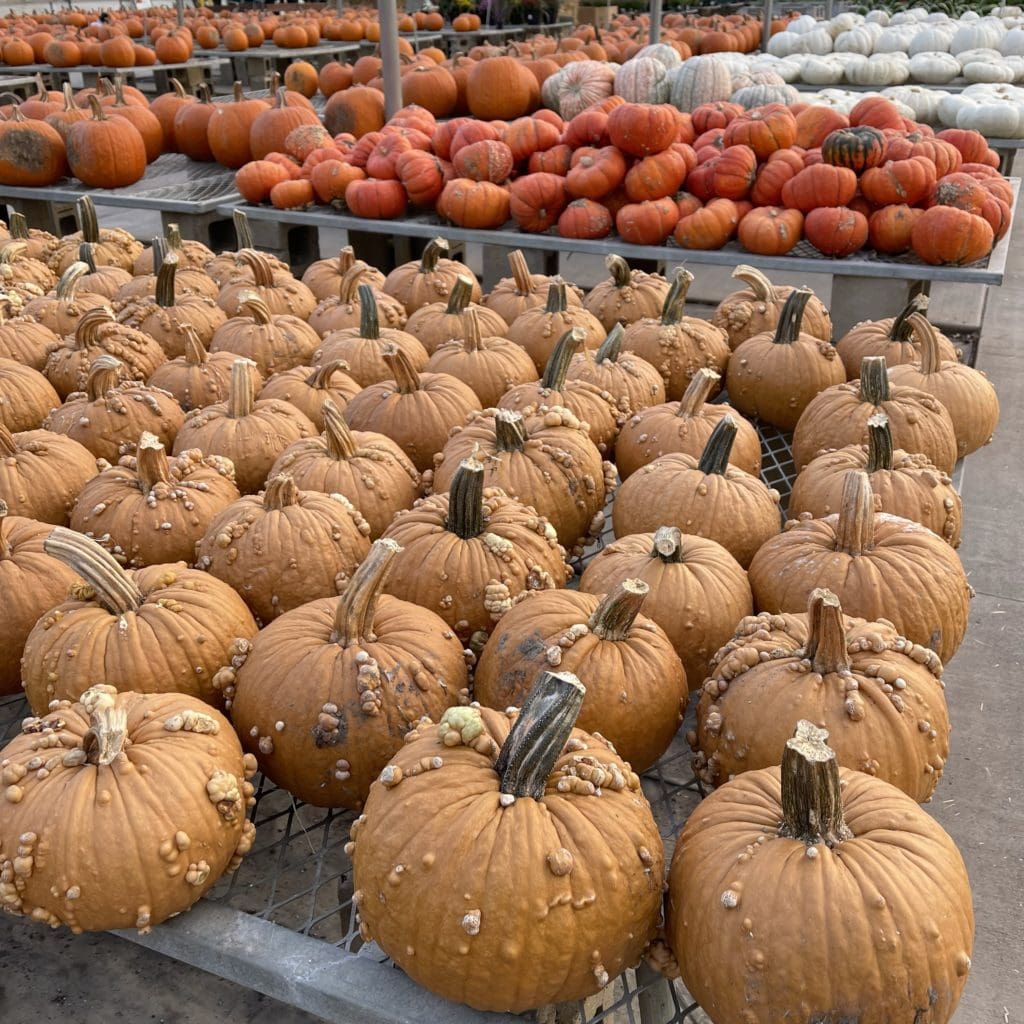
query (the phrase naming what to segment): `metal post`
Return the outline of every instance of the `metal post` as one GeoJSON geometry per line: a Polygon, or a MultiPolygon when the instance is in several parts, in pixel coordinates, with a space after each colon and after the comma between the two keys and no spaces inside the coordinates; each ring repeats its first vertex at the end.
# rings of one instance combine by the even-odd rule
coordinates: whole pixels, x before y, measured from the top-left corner
{"type": "Polygon", "coordinates": [[[180,28],[184,23],[184,0],[176,0],[176,8],[177,24],[180,28]]]}
{"type": "Polygon", "coordinates": [[[336,0],[336,12],[339,17],[342,15],[343,11],[344,0],[336,0]]]}
{"type": "Polygon", "coordinates": [[[660,43],[662,15],[662,0],[652,0],[650,16],[650,44],[655,44],[660,43]]]}
{"type": "Polygon", "coordinates": [[[382,75],[384,84],[385,110],[386,117],[390,119],[402,107],[402,97],[398,39],[398,20],[396,0],[383,0],[378,5],[380,28],[380,51],[382,62],[382,75]]]}
{"type": "Polygon", "coordinates": [[[764,0],[764,18],[762,38],[762,51],[768,52],[768,44],[771,37],[771,26],[773,14],[773,0],[764,0]]]}
{"type": "Polygon", "coordinates": [[[831,20],[834,15],[834,4],[833,0],[826,0],[825,7],[825,17],[830,20],[831,20]]]}

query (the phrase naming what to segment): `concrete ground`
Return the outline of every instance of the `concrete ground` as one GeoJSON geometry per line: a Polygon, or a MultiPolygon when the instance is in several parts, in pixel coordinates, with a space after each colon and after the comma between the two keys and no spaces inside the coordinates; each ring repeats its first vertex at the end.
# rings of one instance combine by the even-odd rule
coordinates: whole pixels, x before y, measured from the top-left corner
{"type": "MultiPolygon", "coordinates": [[[[972,973],[953,1024],[1024,1024],[1024,797],[1016,790],[1020,773],[1018,732],[1024,729],[1019,687],[1024,674],[1024,580],[1020,525],[1024,520],[1024,373],[1016,346],[1024,310],[1024,219],[1019,217],[1004,285],[990,296],[979,362],[998,388],[1003,413],[995,443],[969,457],[964,474],[965,538],[959,551],[976,592],[966,641],[944,674],[954,730],[952,756],[929,809],[951,834],[963,853],[973,886],[977,927],[972,973]]],[[[110,935],[71,937],[0,915],[0,1023],[9,1024],[105,1024],[122,1020],[136,1024],[309,1024],[319,1019],[110,935]]],[[[142,238],[157,233],[146,217],[101,209],[101,222],[132,227],[142,238]]],[[[942,323],[954,318],[938,311],[963,305],[963,299],[936,290],[932,310],[942,323]]],[[[325,252],[334,247],[336,239],[323,238],[325,252]]]]}

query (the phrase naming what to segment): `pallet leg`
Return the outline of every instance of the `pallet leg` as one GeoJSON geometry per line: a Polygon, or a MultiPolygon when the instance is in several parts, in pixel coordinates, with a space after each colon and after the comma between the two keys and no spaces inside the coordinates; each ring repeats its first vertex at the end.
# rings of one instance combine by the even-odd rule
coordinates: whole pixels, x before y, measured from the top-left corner
{"type": "Polygon", "coordinates": [[[254,244],[257,249],[268,252],[289,263],[294,273],[299,276],[309,264],[319,259],[319,248],[318,231],[316,227],[303,225],[291,225],[268,221],[252,220],[250,223],[254,244]]]}
{"type": "Polygon", "coordinates": [[[186,214],[161,211],[161,220],[165,235],[169,224],[174,224],[178,226],[182,238],[202,242],[215,252],[233,249],[235,244],[234,226],[231,220],[214,211],[203,214],[186,214]]]}
{"type": "Polygon", "coordinates": [[[41,200],[7,199],[4,200],[9,207],[23,214],[29,226],[47,231],[59,237],[77,230],[77,224],[74,205],[60,202],[41,200]]]}
{"type": "Polygon", "coordinates": [[[352,246],[357,257],[386,274],[400,265],[418,258],[426,244],[427,239],[402,236],[392,236],[370,232],[348,230],[348,243],[352,246]]]}
{"type": "Polygon", "coordinates": [[[903,279],[850,277],[837,274],[833,276],[830,312],[832,317],[834,339],[842,338],[856,323],[897,315],[914,293],[915,282],[903,279]]]}
{"type": "MultiPolygon", "coordinates": [[[[508,255],[512,247],[484,243],[483,248],[483,262],[482,285],[485,292],[490,291],[498,281],[509,276],[508,255]]],[[[559,254],[556,250],[541,250],[522,247],[522,253],[531,272],[548,275],[558,274],[559,254]]]]}

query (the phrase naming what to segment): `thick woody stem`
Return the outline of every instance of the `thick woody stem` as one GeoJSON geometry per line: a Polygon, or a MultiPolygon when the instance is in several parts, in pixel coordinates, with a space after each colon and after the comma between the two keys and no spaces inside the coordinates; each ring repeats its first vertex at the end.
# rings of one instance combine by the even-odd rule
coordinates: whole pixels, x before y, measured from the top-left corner
{"type": "Polygon", "coordinates": [[[232,364],[227,405],[228,416],[232,418],[243,418],[251,414],[255,406],[257,385],[256,380],[256,364],[250,359],[240,358],[235,360],[232,364]]]}
{"type": "Polygon", "coordinates": [[[662,311],[661,322],[665,325],[678,324],[682,318],[686,299],[688,291],[694,279],[694,275],[681,266],[676,272],[665,299],[662,311]]]}
{"type": "Polygon", "coordinates": [[[520,413],[510,410],[498,409],[495,413],[495,428],[496,450],[502,452],[524,451],[526,445],[527,435],[524,419],[520,413]]]}
{"type": "Polygon", "coordinates": [[[781,764],[781,797],[783,817],[779,830],[779,834],[811,845],[822,843],[832,847],[852,837],[843,815],[841,784],[835,753],[827,746],[828,732],[802,719],[797,726],[795,736],[786,743],[781,764]]]}
{"type": "Polygon", "coordinates": [[[193,325],[184,323],[181,328],[184,335],[184,359],[187,364],[197,366],[204,364],[209,358],[207,350],[193,325]]]}
{"type": "Polygon", "coordinates": [[[0,263],[9,265],[24,257],[28,247],[27,243],[18,241],[10,241],[0,252],[0,263]]]}
{"type": "Polygon", "coordinates": [[[168,460],[164,447],[158,438],[150,432],[143,432],[137,447],[137,461],[136,472],[144,493],[149,493],[158,483],[171,484],[171,479],[168,460]]]}
{"type": "Polygon", "coordinates": [[[335,359],[316,367],[312,371],[305,379],[304,383],[311,388],[318,390],[331,390],[331,379],[336,371],[347,372],[350,368],[348,363],[340,359],[335,359]]]}
{"type": "Polygon", "coordinates": [[[698,369],[691,379],[678,405],[677,415],[685,418],[698,416],[703,412],[703,408],[721,379],[719,374],[709,368],[703,367],[698,369]]]}
{"type": "Polygon", "coordinates": [[[254,248],[254,243],[251,228],[246,213],[240,209],[235,209],[232,216],[236,237],[236,243],[237,251],[254,248]]]}
{"type": "Polygon", "coordinates": [[[478,315],[476,309],[468,309],[462,314],[463,336],[463,347],[465,351],[473,352],[482,350],[482,339],[478,315]]]}
{"type": "Polygon", "coordinates": [[[153,237],[151,244],[152,260],[152,272],[158,278],[164,262],[169,252],[168,244],[163,235],[153,237]]]}
{"type": "Polygon", "coordinates": [[[355,255],[353,246],[349,245],[342,248],[339,251],[337,262],[338,273],[342,276],[351,269],[355,262],[355,255]]]}
{"type": "Polygon", "coordinates": [[[791,292],[783,307],[773,340],[777,344],[789,344],[795,342],[799,337],[805,308],[812,294],[809,289],[798,289],[791,292]]]}
{"type": "Polygon", "coordinates": [[[877,407],[890,400],[890,385],[887,365],[884,356],[866,356],[862,358],[860,371],[859,390],[861,401],[877,407]]]}
{"type": "Polygon", "coordinates": [[[144,597],[132,579],[110,554],[91,539],[80,533],[58,526],[53,529],[43,543],[45,552],[65,564],[85,580],[94,592],[95,598],[110,614],[119,616],[138,610],[144,602],[144,597]]]}
{"type": "Polygon", "coordinates": [[[675,564],[683,562],[682,551],[682,532],[676,527],[665,526],[658,528],[654,535],[652,548],[650,556],[659,558],[663,562],[669,564],[675,564]]]}
{"type": "Polygon", "coordinates": [[[324,422],[324,435],[328,452],[336,461],[344,461],[353,457],[357,451],[355,440],[348,425],[341,412],[333,401],[329,399],[324,402],[322,410],[324,422]]]}
{"type": "Polygon", "coordinates": [[[178,224],[167,224],[166,237],[167,244],[170,252],[177,252],[181,250],[182,246],[182,240],[178,224]]]}
{"type": "Polygon", "coordinates": [[[274,283],[272,267],[264,254],[254,249],[248,248],[240,251],[236,258],[252,270],[256,287],[263,288],[271,287],[274,283]]]}
{"type": "MultiPolygon", "coordinates": [[[[22,213],[16,211],[11,213],[8,226],[12,238],[25,240],[30,238],[30,235],[27,220],[22,213]]],[[[64,87],[69,89],[69,86],[64,87]]]]}
{"type": "Polygon", "coordinates": [[[79,260],[87,265],[90,274],[96,273],[97,269],[95,262],[93,245],[88,242],[82,242],[79,246],[78,255],[79,253],[79,260]]]}
{"type": "Polygon", "coordinates": [[[5,535],[5,521],[9,511],[7,503],[0,498],[0,560],[4,560],[10,558],[12,551],[10,544],[5,535]]]}
{"type": "MultiPolygon", "coordinates": [[[[89,196],[81,196],[76,203],[76,215],[83,240],[94,244],[100,242],[100,235],[97,216],[94,204],[89,196]]],[[[90,95],[89,101],[92,108],[94,117],[98,119],[107,119],[95,95],[90,95]]]]}
{"type": "Polygon", "coordinates": [[[109,391],[117,387],[120,382],[123,365],[118,359],[109,355],[98,356],[92,363],[87,376],[86,391],[90,403],[99,400],[109,391]]]}
{"type": "Polygon", "coordinates": [[[344,592],[339,599],[334,622],[334,641],[342,647],[374,641],[373,625],[376,602],[395,557],[402,549],[395,541],[381,537],[373,543],[367,556],[352,576],[344,592]]]}
{"type": "Polygon", "coordinates": [[[623,641],[627,638],[635,620],[650,589],[647,583],[639,579],[627,579],[618,584],[613,590],[603,597],[587,622],[592,633],[602,640],[623,641]]]}
{"type": "Polygon", "coordinates": [[[175,305],[175,277],[178,265],[178,257],[173,251],[169,251],[164,257],[156,278],[155,301],[161,308],[168,308],[175,305]]]}
{"type": "Polygon", "coordinates": [[[451,288],[448,298],[446,310],[446,315],[456,315],[465,311],[471,301],[473,284],[472,279],[465,275],[459,275],[451,288]]]}
{"type": "Polygon", "coordinates": [[[620,288],[624,288],[630,285],[632,281],[632,272],[626,260],[617,254],[609,254],[605,260],[605,264],[610,274],[615,287],[620,288]]]}
{"type": "Polygon", "coordinates": [[[449,243],[444,238],[436,237],[428,242],[421,257],[419,268],[419,272],[426,274],[434,271],[440,258],[447,257],[450,251],[449,243]]]}
{"type": "Polygon", "coordinates": [[[105,306],[93,308],[84,313],[77,324],[73,335],[75,348],[81,350],[97,343],[98,329],[103,325],[113,323],[115,319],[111,310],[105,306]]]}
{"type": "Polygon", "coordinates": [[[904,343],[912,341],[913,333],[909,318],[914,312],[925,313],[929,304],[928,296],[919,293],[911,298],[898,315],[894,319],[889,332],[889,339],[894,342],[904,343]]]}
{"type": "Polygon", "coordinates": [[[419,375],[406,354],[395,345],[391,344],[384,347],[382,355],[393,375],[396,385],[397,391],[402,394],[410,394],[420,389],[420,379],[419,375]]]}
{"type": "Polygon", "coordinates": [[[540,672],[499,752],[494,768],[499,777],[501,794],[513,797],[530,797],[538,801],[543,797],[549,775],[572,732],[586,692],[584,686],[574,674],[540,672]]]}
{"type": "Polygon", "coordinates": [[[256,292],[246,291],[240,294],[238,304],[239,314],[251,316],[259,326],[270,326],[273,322],[271,311],[265,301],[256,292]]]}
{"type": "Polygon", "coordinates": [[[81,278],[90,272],[88,265],[80,261],[76,261],[69,266],[61,276],[55,290],[57,299],[66,303],[73,302],[78,284],[81,278]]]}
{"type": "Polygon", "coordinates": [[[445,528],[465,541],[478,536],[483,532],[485,523],[483,505],[484,477],[485,473],[483,463],[472,457],[461,462],[453,477],[449,490],[449,505],[445,528]]]}
{"type": "Polygon", "coordinates": [[[570,364],[575,353],[584,344],[586,333],[583,328],[576,326],[565,332],[556,344],[547,362],[541,381],[541,389],[560,392],[564,388],[570,364]]]}
{"type": "Polygon", "coordinates": [[[844,552],[852,556],[858,556],[874,547],[874,510],[873,495],[868,476],[865,472],[852,470],[845,475],[836,529],[836,550],[844,552]]]}
{"type": "Polygon", "coordinates": [[[804,648],[804,658],[810,661],[813,671],[821,675],[833,673],[848,673],[850,668],[843,615],[838,596],[826,589],[816,589],[811,594],[808,609],[808,638],[804,648]]]}
{"type": "Polygon", "coordinates": [[[549,287],[545,309],[546,314],[564,313],[567,308],[567,294],[565,281],[559,278],[551,282],[549,287]]]}
{"type": "Polygon", "coordinates": [[[743,281],[754,294],[757,299],[762,302],[769,302],[774,300],[776,296],[776,291],[774,286],[766,276],[758,269],[749,265],[738,265],[732,273],[732,277],[743,281]]]}
{"type": "Polygon", "coordinates": [[[724,475],[729,465],[729,459],[738,428],[735,419],[729,415],[725,415],[715,426],[705,445],[698,463],[698,469],[705,474],[713,474],[724,475]]]}
{"type": "Polygon", "coordinates": [[[942,365],[942,359],[939,332],[922,313],[913,313],[909,318],[912,332],[918,341],[921,351],[920,369],[922,374],[929,375],[940,372],[942,365]]]}
{"type": "Polygon", "coordinates": [[[360,308],[360,336],[366,339],[375,340],[380,338],[379,313],[375,294],[373,289],[369,284],[358,284],[358,292],[360,308]]]}
{"type": "Polygon", "coordinates": [[[624,337],[624,328],[622,324],[617,322],[612,328],[596,351],[594,358],[596,363],[600,364],[605,362],[616,363],[621,353],[622,341],[624,337]]]}
{"type": "Polygon", "coordinates": [[[865,470],[869,475],[882,470],[891,471],[893,466],[894,447],[888,417],[883,413],[876,413],[867,419],[868,437],[868,452],[865,470]]]}
{"type": "MultiPolygon", "coordinates": [[[[174,78],[170,78],[170,83],[172,90],[178,98],[185,99],[188,95],[180,81],[174,78]]],[[[241,92],[241,84],[237,82],[234,85],[236,90],[236,98],[241,92]]]]}
{"type": "Polygon", "coordinates": [[[0,422],[0,455],[7,457],[11,457],[16,455],[18,451],[13,435],[6,425],[0,422]]]}
{"type": "Polygon", "coordinates": [[[356,260],[341,276],[339,283],[339,298],[343,304],[351,305],[356,302],[359,286],[370,268],[364,261],[356,260]]]}
{"type": "Polygon", "coordinates": [[[521,250],[517,249],[508,253],[508,262],[516,288],[516,292],[522,296],[528,295],[532,290],[532,277],[524,255],[521,250]]]}
{"type": "Polygon", "coordinates": [[[116,704],[116,691],[111,686],[96,686],[85,691],[78,700],[89,714],[91,728],[83,735],[82,746],[88,763],[97,766],[108,766],[121,754],[127,739],[127,709],[116,704]]]}
{"type": "Polygon", "coordinates": [[[290,475],[280,474],[267,482],[263,495],[263,506],[267,511],[280,510],[298,504],[299,496],[299,489],[290,475]]]}

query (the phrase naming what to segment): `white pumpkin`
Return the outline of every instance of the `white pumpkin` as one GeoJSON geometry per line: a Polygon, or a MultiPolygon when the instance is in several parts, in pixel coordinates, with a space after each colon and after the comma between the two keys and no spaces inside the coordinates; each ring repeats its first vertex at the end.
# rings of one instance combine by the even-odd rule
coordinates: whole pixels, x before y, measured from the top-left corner
{"type": "Polygon", "coordinates": [[[747,109],[751,109],[771,103],[779,103],[788,106],[798,102],[804,97],[792,86],[784,85],[753,85],[742,88],[734,92],[730,97],[730,101],[738,104],[747,109]]]}
{"type": "Polygon", "coordinates": [[[874,86],[898,85],[908,80],[910,72],[908,64],[892,53],[874,54],[860,63],[848,66],[845,70],[846,79],[852,84],[874,86]]]}
{"type": "Polygon", "coordinates": [[[973,23],[962,23],[954,35],[950,45],[950,52],[956,55],[965,50],[981,48],[996,48],[1005,32],[1005,28],[998,19],[990,18],[982,18],[973,23]]]}
{"type": "MultiPolygon", "coordinates": [[[[844,73],[844,64],[837,60],[834,55],[824,57],[806,56],[801,65],[801,79],[808,84],[824,86],[837,84],[842,81],[844,73]]],[[[860,58],[866,61],[868,58],[860,58]]]]}
{"type": "Polygon", "coordinates": [[[683,59],[680,53],[673,47],[667,44],[658,43],[645,46],[634,55],[633,59],[649,57],[660,61],[665,67],[670,69],[679,66],[683,59]]]}
{"type": "Polygon", "coordinates": [[[804,52],[817,55],[825,55],[831,53],[833,49],[833,38],[826,26],[820,26],[813,31],[807,33],[803,36],[804,52]]]}
{"type": "Polygon", "coordinates": [[[635,57],[622,65],[615,74],[614,83],[614,93],[629,102],[647,104],[658,104],[666,102],[669,97],[669,89],[668,70],[662,62],[652,57],[635,57]]]}
{"type": "Polygon", "coordinates": [[[911,56],[927,52],[948,52],[955,30],[951,24],[936,24],[923,27],[915,33],[906,51],[911,56]]]}
{"type": "Polygon", "coordinates": [[[975,49],[965,50],[955,54],[956,59],[959,61],[962,67],[971,62],[1001,62],[1003,58],[999,51],[988,48],[973,48],[975,49]]]}
{"type": "Polygon", "coordinates": [[[890,16],[888,11],[880,9],[873,9],[864,16],[867,23],[876,24],[884,27],[888,25],[890,20],[890,16]]]}
{"type": "Polygon", "coordinates": [[[771,36],[768,42],[767,52],[772,55],[781,58],[789,57],[795,54],[803,53],[802,40],[799,34],[789,31],[783,31],[771,36]]]}
{"type": "Polygon", "coordinates": [[[949,83],[960,75],[960,63],[957,58],[947,52],[929,52],[917,54],[910,58],[909,65],[910,76],[917,82],[940,85],[949,83]]]}
{"type": "Polygon", "coordinates": [[[724,63],[709,55],[690,58],[669,74],[669,101],[681,111],[689,112],[704,103],[728,100],[732,93],[732,75],[724,63]]]}
{"type": "Polygon", "coordinates": [[[968,95],[961,93],[947,93],[940,98],[938,106],[938,115],[939,123],[944,127],[957,128],[957,121],[960,109],[969,105],[976,104],[977,100],[968,95]]]}
{"type": "Polygon", "coordinates": [[[874,50],[875,40],[883,31],[879,26],[866,23],[846,32],[841,33],[834,41],[833,48],[834,52],[849,52],[869,56],[874,50]]]}
{"type": "Polygon", "coordinates": [[[895,102],[904,105],[912,111],[911,117],[917,122],[934,123],[938,121],[938,112],[939,102],[942,97],[949,94],[943,91],[914,85],[905,85],[887,88],[881,93],[895,102]]]}
{"type": "Polygon", "coordinates": [[[906,53],[918,31],[914,25],[902,25],[885,29],[875,42],[874,47],[874,53],[906,53]]]}
{"type": "Polygon", "coordinates": [[[818,28],[818,23],[817,19],[810,15],[804,14],[795,19],[787,26],[787,30],[795,34],[805,34],[814,31],[818,28]]]}
{"type": "Polygon", "coordinates": [[[1002,55],[1007,56],[1024,56],[1024,28],[1018,27],[1010,29],[1001,39],[999,45],[999,50],[1002,55]]]}
{"type": "Polygon", "coordinates": [[[978,131],[989,139],[1016,138],[1022,133],[1021,108],[1005,101],[977,102],[968,99],[967,103],[961,107],[957,115],[956,127],[978,131]]]}
{"type": "Polygon", "coordinates": [[[830,34],[833,38],[837,37],[840,33],[851,30],[858,25],[863,23],[864,18],[860,15],[852,12],[844,12],[830,19],[827,25],[830,34]]]}
{"type": "Polygon", "coordinates": [[[767,72],[775,74],[786,84],[800,80],[801,66],[797,58],[780,59],[767,54],[760,54],[758,60],[751,63],[750,68],[752,74],[767,72]]]}
{"type": "Polygon", "coordinates": [[[614,65],[604,62],[587,60],[568,63],[560,71],[544,80],[541,92],[544,105],[560,114],[566,120],[570,120],[582,111],[612,95],[616,73],[614,65]]]}
{"type": "Polygon", "coordinates": [[[1002,61],[997,62],[971,61],[963,66],[963,76],[968,83],[1012,83],[1015,78],[1015,72],[1010,65],[1002,61]]]}
{"type": "Polygon", "coordinates": [[[1014,81],[1019,83],[1024,80],[1024,57],[1020,56],[1009,56],[1004,58],[1004,64],[1012,69],[1014,74],[1014,81]]]}

